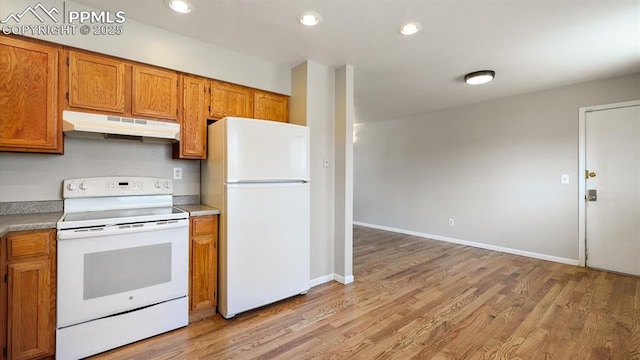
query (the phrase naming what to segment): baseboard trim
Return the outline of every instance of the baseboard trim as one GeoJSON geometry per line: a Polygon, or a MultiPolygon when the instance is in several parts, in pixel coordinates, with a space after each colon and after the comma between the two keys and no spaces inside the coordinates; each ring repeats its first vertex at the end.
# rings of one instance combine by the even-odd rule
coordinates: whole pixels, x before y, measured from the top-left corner
{"type": "Polygon", "coordinates": [[[351,283],[354,281],[354,277],[353,275],[345,277],[335,274],[333,274],[333,280],[341,283],[346,285],[347,284],[351,283]]]}
{"type": "Polygon", "coordinates": [[[310,283],[310,287],[314,287],[328,282],[333,280],[333,274],[329,274],[311,280],[310,283]]]}
{"type": "Polygon", "coordinates": [[[353,275],[345,277],[333,273],[331,274],[325,275],[311,280],[310,283],[310,287],[314,287],[331,281],[336,281],[340,283],[345,285],[354,282],[354,277],[353,275]]]}
{"type": "Polygon", "coordinates": [[[429,234],[407,230],[384,226],[356,221],[352,222],[355,225],[393,232],[420,237],[468,246],[517,255],[544,260],[571,265],[579,266],[579,261],[572,259],[526,251],[522,250],[499,246],[463,240],[436,235],[429,234]]]}

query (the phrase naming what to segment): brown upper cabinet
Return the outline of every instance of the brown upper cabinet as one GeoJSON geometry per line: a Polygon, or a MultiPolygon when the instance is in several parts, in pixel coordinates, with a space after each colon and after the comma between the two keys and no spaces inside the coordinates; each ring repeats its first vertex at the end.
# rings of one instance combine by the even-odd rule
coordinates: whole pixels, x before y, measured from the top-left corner
{"type": "Polygon", "coordinates": [[[56,153],[62,153],[63,149],[62,128],[60,120],[60,109],[58,101],[60,48],[55,45],[32,40],[0,35],[0,77],[1,81],[0,90],[0,151],[56,153]]]}
{"type": "Polygon", "coordinates": [[[214,80],[210,80],[210,90],[211,94],[210,103],[209,116],[214,119],[220,119],[226,116],[231,116],[253,118],[284,122],[288,122],[288,96],[277,94],[232,84],[214,80]]]}
{"type": "Polygon", "coordinates": [[[252,118],[254,113],[253,104],[253,89],[219,81],[210,80],[210,92],[211,96],[210,101],[211,104],[209,114],[212,119],[220,119],[226,116],[230,116],[252,118]]]}
{"type": "Polygon", "coordinates": [[[274,120],[272,121],[287,122],[288,120],[288,114],[289,110],[288,105],[288,96],[267,92],[259,90],[254,90],[254,117],[257,119],[274,120]]]}
{"type": "Polygon", "coordinates": [[[174,158],[192,159],[205,159],[207,154],[206,149],[207,103],[208,89],[206,79],[187,75],[182,75],[182,97],[182,102],[179,108],[180,114],[179,118],[181,127],[180,142],[173,145],[173,154],[174,158]]]}
{"type": "Polygon", "coordinates": [[[204,78],[87,51],[62,46],[38,40],[0,34],[0,143],[0,151],[63,153],[62,114],[63,109],[121,116],[145,118],[164,121],[175,121],[181,124],[180,144],[174,145],[174,157],[188,159],[206,159],[206,121],[231,116],[264,119],[284,122],[288,121],[288,96],[268,92],[211,79],[204,78]]]}
{"type": "Polygon", "coordinates": [[[69,50],[69,87],[68,91],[69,107],[112,112],[123,114],[125,110],[125,90],[126,70],[125,63],[120,60],[108,57],[69,50]]]}
{"type": "Polygon", "coordinates": [[[74,110],[80,110],[111,113],[123,116],[131,116],[176,121],[178,104],[178,74],[174,71],[134,63],[103,55],[70,49],[68,53],[68,108],[74,110]]]}
{"type": "Polygon", "coordinates": [[[132,90],[133,95],[132,112],[133,116],[144,116],[175,120],[177,119],[178,89],[178,76],[176,72],[172,71],[154,68],[134,64],[132,69],[133,73],[132,90]]]}

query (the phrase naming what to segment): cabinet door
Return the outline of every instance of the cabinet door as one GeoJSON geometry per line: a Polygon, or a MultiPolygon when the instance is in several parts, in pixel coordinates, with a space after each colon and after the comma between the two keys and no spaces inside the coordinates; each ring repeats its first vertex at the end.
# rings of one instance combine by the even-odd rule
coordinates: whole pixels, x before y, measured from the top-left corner
{"type": "Polygon", "coordinates": [[[0,295],[0,302],[3,314],[1,322],[4,331],[0,331],[4,336],[3,340],[7,340],[6,344],[8,359],[32,359],[50,356],[54,355],[55,341],[55,326],[56,252],[55,229],[20,231],[9,233],[3,240],[0,249],[2,272],[7,271],[7,280],[0,295]]]}
{"type": "Polygon", "coordinates": [[[125,63],[120,60],[104,56],[90,54],[73,50],[69,50],[69,106],[72,107],[113,112],[121,114],[125,112],[125,63]]]}
{"type": "Polygon", "coordinates": [[[191,277],[190,310],[198,310],[208,308],[215,308],[216,304],[217,278],[217,239],[218,227],[217,216],[201,216],[192,218],[191,227],[192,231],[191,250],[191,277]]]}
{"type": "Polygon", "coordinates": [[[0,151],[41,152],[62,153],[62,131],[57,100],[58,88],[58,47],[20,40],[5,36],[0,37],[0,151]]]}
{"type": "Polygon", "coordinates": [[[182,90],[183,92],[180,116],[181,129],[180,130],[180,143],[173,146],[179,146],[179,155],[174,157],[193,159],[206,159],[206,125],[207,117],[205,112],[206,108],[206,81],[200,78],[189,76],[183,76],[182,83],[182,90]]]}
{"type": "Polygon", "coordinates": [[[217,81],[210,81],[211,101],[210,116],[216,119],[220,119],[226,116],[242,117],[253,118],[253,100],[252,89],[240,86],[217,81]]]}
{"type": "Polygon", "coordinates": [[[284,122],[288,122],[288,96],[256,90],[254,98],[254,117],[257,119],[263,119],[284,122]]]}
{"type": "Polygon", "coordinates": [[[0,237],[0,309],[0,349],[6,349],[7,341],[7,304],[8,301],[7,296],[7,283],[3,280],[8,278],[7,270],[6,253],[6,237],[0,237]]]}
{"type": "Polygon", "coordinates": [[[132,86],[132,114],[135,116],[144,116],[167,119],[176,120],[177,114],[178,77],[177,72],[138,65],[134,65],[132,69],[133,73],[132,86]]]}
{"type": "Polygon", "coordinates": [[[50,261],[46,259],[34,261],[20,262],[8,265],[8,351],[9,357],[15,360],[39,357],[53,354],[53,344],[55,324],[51,304],[51,282],[50,261]]]}

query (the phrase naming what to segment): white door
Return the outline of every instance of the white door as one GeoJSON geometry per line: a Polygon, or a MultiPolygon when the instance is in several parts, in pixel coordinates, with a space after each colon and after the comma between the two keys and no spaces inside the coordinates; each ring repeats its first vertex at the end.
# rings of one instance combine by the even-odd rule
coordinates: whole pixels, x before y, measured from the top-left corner
{"type": "Polygon", "coordinates": [[[586,123],[586,236],[587,266],[607,270],[640,276],[640,106],[636,105],[586,112],[586,123]]]}
{"type": "Polygon", "coordinates": [[[227,185],[226,233],[221,239],[219,298],[218,310],[226,319],[238,313],[305,292],[309,289],[310,273],[310,189],[309,184],[237,184],[227,185]]]}
{"type": "Polygon", "coordinates": [[[224,119],[227,127],[227,182],[263,181],[280,180],[309,180],[310,175],[309,164],[309,127],[271,121],[228,117],[224,119]]]}

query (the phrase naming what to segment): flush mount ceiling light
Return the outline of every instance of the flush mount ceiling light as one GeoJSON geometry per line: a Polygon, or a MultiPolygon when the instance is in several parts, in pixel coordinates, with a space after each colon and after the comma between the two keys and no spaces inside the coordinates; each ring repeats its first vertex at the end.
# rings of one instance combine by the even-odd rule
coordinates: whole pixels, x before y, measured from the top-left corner
{"type": "Polygon", "coordinates": [[[421,30],[422,29],[422,25],[418,22],[411,22],[403,25],[399,28],[399,32],[404,35],[411,35],[415,34],[421,30]]]}
{"type": "Polygon", "coordinates": [[[317,25],[322,22],[322,17],[320,14],[313,12],[305,12],[298,17],[298,21],[302,24],[306,26],[313,26],[317,25]]]}
{"type": "Polygon", "coordinates": [[[481,70],[483,71],[478,71],[466,74],[464,78],[466,83],[472,85],[484,84],[489,82],[493,80],[495,76],[495,71],[489,70],[481,70]]]}
{"type": "Polygon", "coordinates": [[[192,11],[194,7],[192,3],[190,1],[186,0],[166,0],[164,1],[167,6],[174,11],[181,13],[188,13],[192,11]]]}

